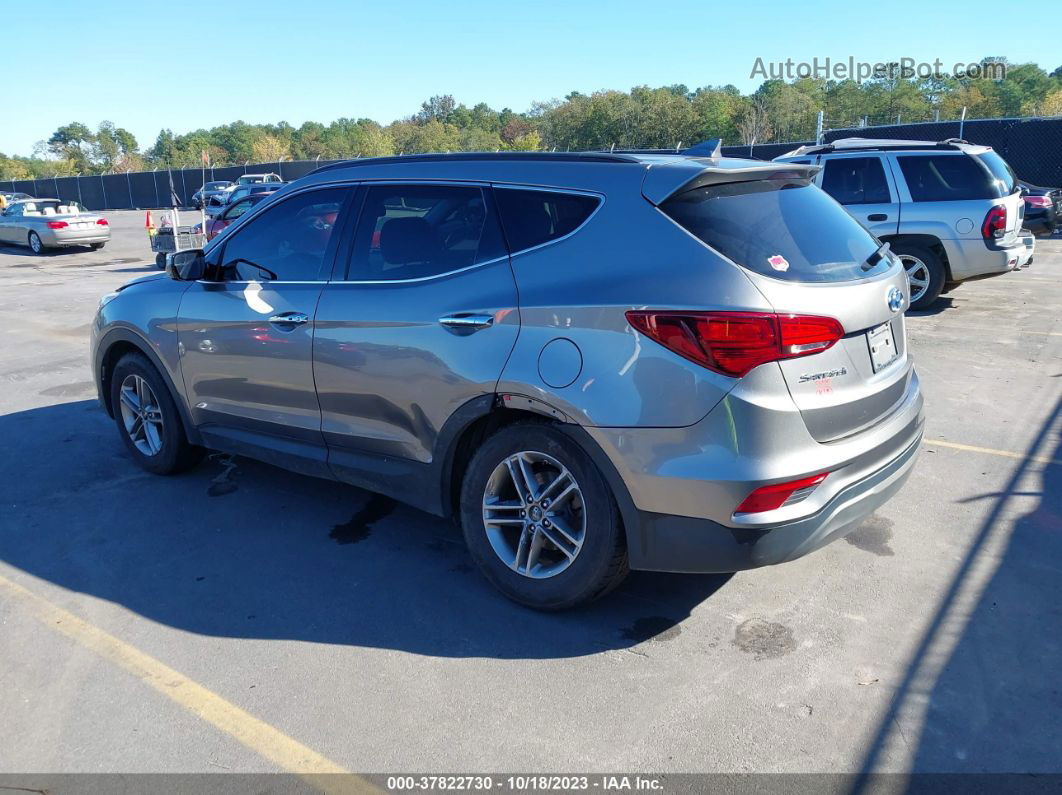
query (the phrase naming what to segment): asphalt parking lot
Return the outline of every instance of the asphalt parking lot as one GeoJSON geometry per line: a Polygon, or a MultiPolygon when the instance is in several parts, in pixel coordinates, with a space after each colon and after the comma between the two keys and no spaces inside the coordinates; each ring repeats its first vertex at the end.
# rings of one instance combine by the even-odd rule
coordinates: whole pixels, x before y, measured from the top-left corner
{"type": "Polygon", "coordinates": [[[590,608],[558,615],[539,615],[504,601],[474,570],[459,535],[448,523],[356,489],[300,476],[242,459],[213,457],[186,475],[161,479],[136,469],[96,400],[88,363],[88,328],[100,294],[153,269],[140,213],[108,213],[115,239],[105,248],[34,256],[26,249],[0,248],[0,287],[7,319],[0,359],[0,613],[0,773],[295,771],[423,772],[582,771],[656,772],[1061,771],[1062,639],[1062,237],[1040,241],[1031,269],[960,287],[931,311],[909,317],[908,334],[927,400],[927,439],[915,472],[900,494],[847,539],[788,565],[725,576],[632,575],[620,590],[590,608]]]}

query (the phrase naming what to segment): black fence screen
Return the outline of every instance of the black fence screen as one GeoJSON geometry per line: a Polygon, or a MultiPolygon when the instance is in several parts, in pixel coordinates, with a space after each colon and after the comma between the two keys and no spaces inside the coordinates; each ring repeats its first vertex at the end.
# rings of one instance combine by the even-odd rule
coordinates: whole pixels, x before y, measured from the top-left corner
{"type": "MultiPolygon", "coordinates": [[[[0,191],[22,192],[37,197],[54,197],[78,201],[90,210],[167,208],[177,205],[186,207],[192,205],[192,196],[205,182],[221,180],[235,181],[246,173],[276,173],[289,182],[305,176],[319,167],[341,161],[319,159],[250,164],[235,166],[164,170],[100,176],[65,177],[30,180],[0,181],[0,191]]],[[[998,119],[909,124],[830,130],[824,136],[825,143],[847,137],[926,140],[936,141],[960,137],[972,143],[991,146],[1007,160],[1021,178],[1033,184],[1052,187],[1062,185],[1062,118],[998,119]]],[[[771,160],[811,141],[722,147],[724,156],[771,160]]]]}

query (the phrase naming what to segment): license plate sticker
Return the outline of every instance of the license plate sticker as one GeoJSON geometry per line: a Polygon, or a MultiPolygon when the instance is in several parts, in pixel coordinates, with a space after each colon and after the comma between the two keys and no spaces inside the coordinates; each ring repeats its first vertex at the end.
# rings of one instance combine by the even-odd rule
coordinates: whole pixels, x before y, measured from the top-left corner
{"type": "Polygon", "coordinates": [[[876,373],[883,369],[893,362],[899,355],[895,341],[891,320],[866,332],[873,370],[876,373]]]}

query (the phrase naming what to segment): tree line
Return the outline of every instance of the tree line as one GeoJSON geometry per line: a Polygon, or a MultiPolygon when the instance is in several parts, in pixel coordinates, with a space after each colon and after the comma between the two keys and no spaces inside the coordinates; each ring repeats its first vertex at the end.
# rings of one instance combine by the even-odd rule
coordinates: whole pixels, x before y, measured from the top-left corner
{"type": "MultiPolygon", "coordinates": [[[[33,156],[0,156],[0,179],[15,179],[201,166],[204,152],[213,166],[285,159],[329,159],[422,152],[618,148],[666,148],[718,137],[726,144],[747,144],[814,139],[817,113],[823,112],[827,130],[889,123],[956,119],[965,107],[967,118],[1062,115],[1062,65],[1050,73],[1034,64],[1008,65],[1003,79],[885,77],[862,82],[816,79],[768,80],[747,96],[731,85],[692,89],[680,84],[655,88],[641,85],[628,91],[606,90],[535,103],[527,111],[495,110],[483,102],[468,108],[449,95],[431,96],[415,114],[385,126],[369,118],[341,118],[326,124],[310,120],[297,128],[288,123],[250,124],[241,121],[182,134],[163,128],[152,145],[142,150],[132,133],[105,120],[94,131],[80,121],[64,125],[36,145],[33,156]]],[[[1000,58],[985,58],[982,63],[1006,61],[1000,58]]]]}

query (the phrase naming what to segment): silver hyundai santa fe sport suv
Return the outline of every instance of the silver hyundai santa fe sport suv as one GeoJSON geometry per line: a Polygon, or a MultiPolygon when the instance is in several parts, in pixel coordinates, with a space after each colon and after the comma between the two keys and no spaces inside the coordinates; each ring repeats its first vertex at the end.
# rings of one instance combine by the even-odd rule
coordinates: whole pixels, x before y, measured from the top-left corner
{"type": "Polygon", "coordinates": [[[368,159],[321,168],[251,210],[204,250],[173,255],[166,273],[142,278],[103,298],[92,332],[92,360],[99,394],[132,457],[144,468],[164,475],[189,467],[207,448],[252,457],[292,470],[350,483],[459,520],[472,556],[489,581],[513,600],[542,609],[566,608],[607,593],[631,569],[679,572],[728,572],[792,560],[848,533],[901,487],[914,463],[923,429],[922,399],[904,338],[909,286],[902,265],[813,181],[818,167],[726,159],[710,148],[709,156],[571,153],[454,154],[368,159]]]}

